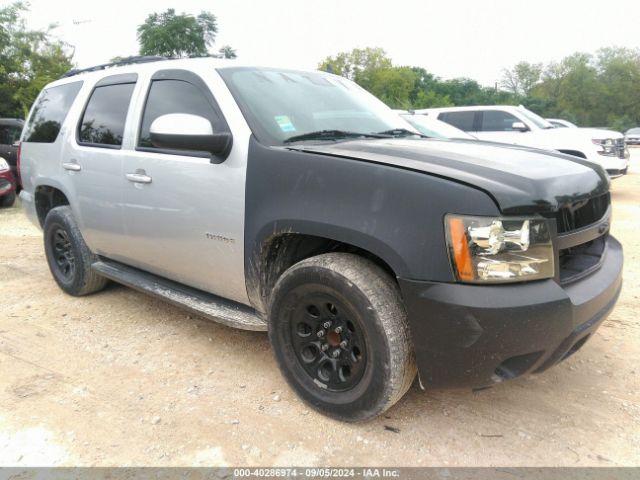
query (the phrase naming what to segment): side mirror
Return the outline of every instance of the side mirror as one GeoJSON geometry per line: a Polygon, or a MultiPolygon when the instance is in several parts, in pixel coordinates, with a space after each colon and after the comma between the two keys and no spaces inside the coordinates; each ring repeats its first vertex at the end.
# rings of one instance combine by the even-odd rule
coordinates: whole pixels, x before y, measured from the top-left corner
{"type": "Polygon", "coordinates": [[[515,131],[524,132],[529,131],[529,129],[523,122],[517,121],[512,123],[512,129],[515,131]]]}
{"type": "Polygon", "coordinates": [[[150,126],[150,138],[153,145],[158,148],[194,151],[204,151],[225,158],[231,149],[232,137],[228,132],[214,132],[209,120],[200,116],[180,113],[163,115],[155,119],[150,126]]]}
{"type": "Polygon", "coordinates": [[[16,148],[20,146],[20,141],[18,140],[16,141],[12,144],[12,147],[16,147],[16,148]]]}

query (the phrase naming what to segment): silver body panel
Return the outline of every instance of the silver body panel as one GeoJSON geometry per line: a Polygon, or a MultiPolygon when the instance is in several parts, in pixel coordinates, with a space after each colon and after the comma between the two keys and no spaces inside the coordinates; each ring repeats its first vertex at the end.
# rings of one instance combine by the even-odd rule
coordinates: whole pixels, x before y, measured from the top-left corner
{"type": "Polygon", "coordinates": [[[118,68],[117,73],[136,73],[138,78],[127,116],[122,149],[111,149],[78,145],[75,132],[89,94],[100,79],[116,73],[112,70],[94,72],[58,81],[54,85],[82,80],[84,84],[66,118],[56,141],[52,144],[23,143],[21,160],[26,198],[33,199],[37,186],[46,185],[60,189],[67,197],[89,248],[95,253],[240,303],[249,304],[245,281],[244,258],[244,211],[247,156],[250,130],[226,85],[217,72],[215,60],[195,60],[161,62],[118,68]],[[184,69],[199,75],[213,94],[233,134],[233,147],[227,159],[221,164],[212,164],[207,159],[135,150],[140,120],[151,76],[162,69],[184,69]],[[131,182],[126,175],[141,171],[151,178],[151,183],[131,182]],[[78,163],[80,170],[68,168],[70,163],[78,163]]]}

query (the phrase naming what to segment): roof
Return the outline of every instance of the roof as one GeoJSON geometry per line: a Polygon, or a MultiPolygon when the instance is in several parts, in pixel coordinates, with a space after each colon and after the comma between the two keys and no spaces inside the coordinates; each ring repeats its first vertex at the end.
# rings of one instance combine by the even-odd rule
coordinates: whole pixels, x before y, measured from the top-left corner
{"type": "Polygon", "coordinates": [[[433,108],[421,109],[415,110],[416,113],[423,114],[427,114],[433,112],[464,111],[489,110],[506,110],[510,111],[517,110],[521,107],[513,105],[475,105],[473,106],[465,106],[447,107],[433,108]]]}
{"type": "MultiPolygon", "coordinates": [[[[274,68],[270,66],[244,63],[235,59],[228,59],[212,57],[183,58],[175,59],[162,59],[161,56],[159,60],[150,60],[138,62],[129,61],[98,65],[97,66],[68,72],[61,78],[45,86],[45,88],[75,82],[79,80],[87,81],[102,78],[106,76],[118,74],[154,72],[160,69],[189,69],[197,66],[202,68],[203,66],[214,69],[243,67],[264,68],[274,68]]],[[[295,70],[297,69],[283,68],[283,70],[295,70]]],[[[309,71],[311,70],[301,69],[298,71],[309,71]]]]}

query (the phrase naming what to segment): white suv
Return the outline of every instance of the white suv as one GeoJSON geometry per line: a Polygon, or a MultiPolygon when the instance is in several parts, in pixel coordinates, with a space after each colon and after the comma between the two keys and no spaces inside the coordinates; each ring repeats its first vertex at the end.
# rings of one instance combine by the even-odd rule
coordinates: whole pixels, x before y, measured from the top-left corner
{"type": "Polygon", "coordinates": [[[520,145],[558,151],[588,159],[599,164],[613,177],[624,175],[627,171],[629,154],[622,136],[616,132],[606,130],[586,129],[556,128],[545,119],[521,106],[473,106],[469,107],[454,107],[418,110],[416,113],[431,115],[469,133],[482,140],[520,145]]]}

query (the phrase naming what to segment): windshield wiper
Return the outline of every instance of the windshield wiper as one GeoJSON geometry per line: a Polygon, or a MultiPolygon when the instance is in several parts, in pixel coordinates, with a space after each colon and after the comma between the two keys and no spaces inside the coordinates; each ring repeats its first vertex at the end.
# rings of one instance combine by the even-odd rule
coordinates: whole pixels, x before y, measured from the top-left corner
{"type": "Polygon", "coordinates": [[[423,134],[411,131],[407,129],[401,128],[395,128],[397,129],[392,129],[376,133],[380,135],[384,135],[396,137],[419,136],[425,138],[429,138],[428,136],[423,134]]]}
{"type": "Polygon", "coordinates": [[[290,137],[284,140],[284,143],[288,143],[307,140],[331,140],[345,138],[356,138],[360,137],[377,138],[388,138],[389,135],[383,134],[354,132],[339,130],[320,130],[318,131],[311,132],[290,137]]]}

